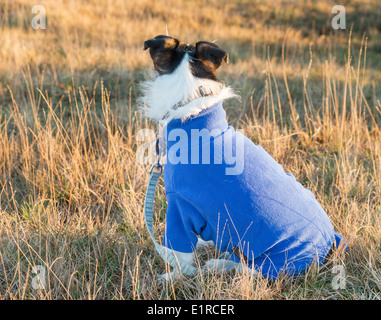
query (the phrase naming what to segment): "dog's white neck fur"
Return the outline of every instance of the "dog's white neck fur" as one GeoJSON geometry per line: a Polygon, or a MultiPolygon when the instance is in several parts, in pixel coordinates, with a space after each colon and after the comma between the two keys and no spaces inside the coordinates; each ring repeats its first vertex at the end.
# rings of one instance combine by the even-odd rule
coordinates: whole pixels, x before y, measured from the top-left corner
{"type": "Polygon", "coordinates": [[[237,97],[231,88],[224,85],[216,81],[198,78],[193,75],[190,69],[189,57],[187,53],[177,68],[170,74],[158,76],[151,80],[146,81],[142,83],[143,95],[140,100],[143,105],[146,117],[158,121],[162,120],[164,116],[166,121],[180,118],[184,120],[188,117],[197,114],[201,111],[219,102],[230,98],[237,97]],[[213,95],[201,97],[199,95],[199,89],[200,85],[204,88],[206,92],[212,91],[213,95]],[[183,102],[192,100],[176,110],[172,107],[181,102],[183,102]]]}

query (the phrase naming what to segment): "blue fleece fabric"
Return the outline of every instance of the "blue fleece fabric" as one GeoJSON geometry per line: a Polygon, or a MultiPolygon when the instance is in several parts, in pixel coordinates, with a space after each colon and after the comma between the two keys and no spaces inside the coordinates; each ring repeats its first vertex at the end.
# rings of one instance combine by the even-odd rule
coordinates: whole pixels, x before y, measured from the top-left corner
{"type": "Polygon", "coordinates": [[[327,215],[312,193],[297,182],[294,176],[284,172],[283,168],[262,148],[228,125],[222,103],[217,104],[190,118],[184,122],[179,119],[172,120],[166,127],[167,150],[167,161],[164,172],[165,187],[168,204],[166,222],[166,228],[163,245],[180,252],[191,252],[196,248],[198,234],[206,241],[213,240],[218,250],[230,252],[234,261],[241,261],[231,250],[236,246],[246,256],[249,265],[270,279],[275,279],[280,273],[297,274],[303,271],[315,261],[322,264],[334,241],[338,246],[343,237],[335,233],[327,215]],[[202,129],[221,131],[207,143],[200,138],[196,143],[191,139],[192,133],[202,129]],[[243,161],[243,166],[232,163],[232,157],[220,151],[232,145],[232,155],[237,161],[243,161]],[[205,164],[205,152],[201,149],[206,146],[210,148],[210,164],[205,164]],[[238,167],[238,174],[227,174],[227,169],[238,167]],[[181,163],[177,163],[180,150],[182,154],[181,163]],[[239,141],[244,143],[243,148],[239,148],[239,141]],[[187,133],[187,139],[179,131],[187,133]]]}

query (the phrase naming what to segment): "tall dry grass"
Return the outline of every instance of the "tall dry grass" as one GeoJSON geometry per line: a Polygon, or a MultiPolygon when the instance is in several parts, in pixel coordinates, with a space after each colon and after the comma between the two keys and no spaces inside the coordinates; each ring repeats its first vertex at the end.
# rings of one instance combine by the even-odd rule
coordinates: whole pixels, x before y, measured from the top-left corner
{"type": "MultiPolygon", "coordinates": [[[[347,3],[348,17],[353,10],[370,12],[368,19],[357,18],[350,33],[329,32],[330,1],[278,1],[274,3],[213,1],[206,3],[177,1],[170,4],[166,1],[40,1],[46,8],[48,22],[46,31],[30,29],[30,1],[2,1],[0,5],[2,46],[0,51],[0,295],[2,299],[364,299],[381,299],[381,139],[380,132],[381,108],[379,88],[380,70],[377,37],[379,33],[377,1],[347,3]],[[165,31],[166,22],[171,33],[187,41],[220,39],[220,43],[230,51],[232,63],[221,70],[220,77],[240,91],[243,103],[231,102],[225,105],[230,122],[263,147],[304,185],[311,189],[327,212],[336,230],[350,240],[350,249],[345,256],[337,255],[323,268],[312,267],[305,275],[291,279],[280,278],[273,282],[246,273],[206,274],[161,286],[154,277],[167,268],[156,253],[144,224],[143,209],[144,194],[148,177],[148,166],[136,162],[136,151],[141,143],[135,138],[140,129],[155,127],[136,109],[135,98],[139,93],[136,85],[150,66],[149,57],[142,50],[142,41],[165,31]],[[345,289],[336,289],[332,285],[336,275],[333,271],[335,265],[344,265],[346,278],[345,289]],[[34,289],[35,266],[41,266],[45,273],[45,288],[34,289]]],[[[158,234],[163,232],[166,206],[164,188],[161,183],[157,196],[155,225],[158,234]]],[[[199,252],[201,260],[216,254],[212,249],[199,252]]]]}

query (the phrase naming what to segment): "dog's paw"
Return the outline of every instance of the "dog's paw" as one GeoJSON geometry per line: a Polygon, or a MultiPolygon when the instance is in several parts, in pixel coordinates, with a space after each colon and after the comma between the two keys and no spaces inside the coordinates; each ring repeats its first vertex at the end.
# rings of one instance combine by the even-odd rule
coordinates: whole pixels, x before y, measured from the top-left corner
{"type": "Polygon", "coordinates": [[[241,273],[245,273],[249,274],[253,276],[257,276],[258,274],[256,270],[252,268],[249,268],[246,264],[242,263],[235,262],[231,260],[221,259],[211,259],[207,261],[206,261],[205,265],[208,270],[214,272],[212,271],[221,272],[225,272],[229,271],[234,270],[241,273]]]}
{"type": "Polygon", "coordinates": [[[211,271],[215,271],[222,272],[228,271],[234,269],[238,267],[239,263],[237,263],[231,260],[221,259],[211,259],[205,262],[205,266],[211,271]]]}
{"type": "Polygon", "coordinates": [[[222,252],[218,258],[218,259],[222,260],[220,259],[225,260],[232,260],[232,257],[230,253],[228,252],[223,252],[223,254],[222,252]]]}
{"type": "Polygon", "coordinates": [[[164,284],[169,281],[176,283],[179,278],[180,278],[180,273],[177,271],[175,270],[169,273],[165,273],[156,277],[159,284],[164,284]]]}
{"type": "Polygon", "coordinates": [[[165,274],[157,275],[156,278],[158,283],[163,284],[171,279],[171,273],[163,273],[165,274]]]}
{"type": "Polygon", "coordinates": [[[198,237],[198,241],[196,245],[196,248],[210,247],[214,247],[214,242],[212,240],[208,241],[204,241],[203,239],[199,238],[198,237]]]}

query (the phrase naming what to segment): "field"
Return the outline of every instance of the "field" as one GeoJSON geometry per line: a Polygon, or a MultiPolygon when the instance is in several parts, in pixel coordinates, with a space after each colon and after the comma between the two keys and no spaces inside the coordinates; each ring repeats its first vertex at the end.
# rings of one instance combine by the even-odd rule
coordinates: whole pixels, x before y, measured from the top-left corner
{"type": "MultiPolygon", "coordinates": [[[[29,0],[0,0],[0,299],[372,299],[381,300],[381,4],[379,0],[362,0],[341,1],[346,10],[346,29],[334,30],[331,25],[333,1],[325,0],[226,1],[142,0],[39,0],[46,11],[46,29],[32,29],[34,2],[29,0]],[[336,254],[324,268],[311,267],[305,275],[293,278],[281,277],[273,282],[244,273],[205,274],[162,285],[156,281],[156,275],[164,272],[166,266],[157,254],[144,224],[143,205],[149,166],[136,162],[136,151],[142,142],[137,140],[137,133],[144,128],[155,129],[155,124],[144,118],[136,103],[140,84],[152,68],[148,52],[143,51],[143,41],[166,32],[166,26],[170,35],[189,43],[201,40],[214,41],[230,53],[230,63],[221,67],[218,78],[239,92],[242,101],[232,100],[224,104],[230,123],[263,147],[304,185],[311,190],[328,214],[336,230],[349,240],[350,248],[345,255],[336,254]],[[37,282],[37,272],[43,281],[37,282]]],[[[163,234],[166,205],[164,186],[161,182],[157,195],[155,225],[157,236],[163,234]]],[[[212,250],[200,251],[201,260],[217,254],[212,250]]]]}

